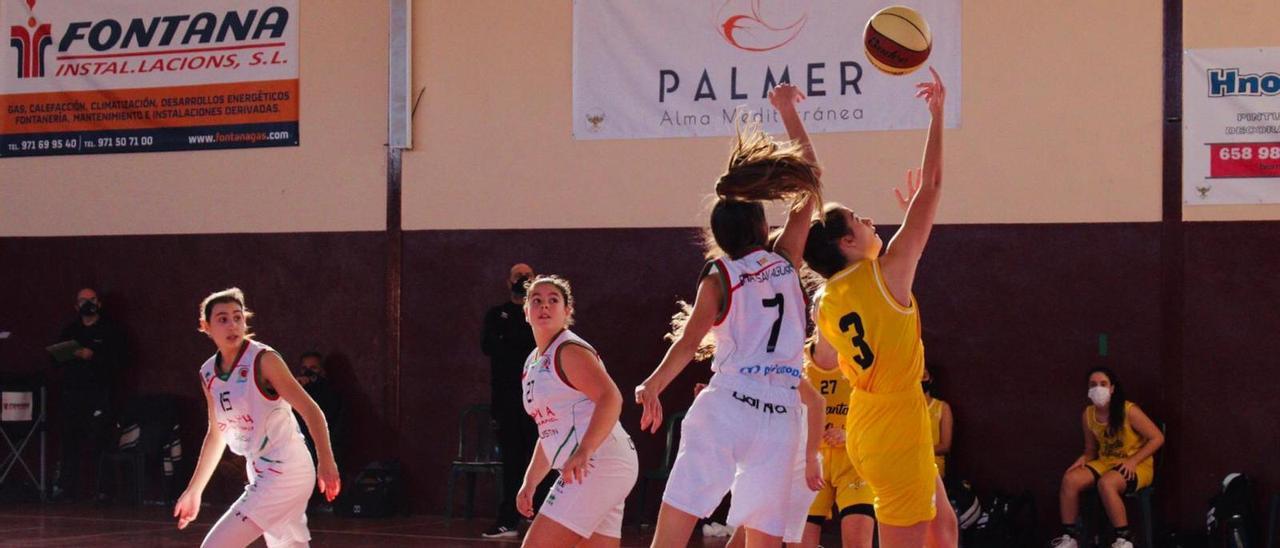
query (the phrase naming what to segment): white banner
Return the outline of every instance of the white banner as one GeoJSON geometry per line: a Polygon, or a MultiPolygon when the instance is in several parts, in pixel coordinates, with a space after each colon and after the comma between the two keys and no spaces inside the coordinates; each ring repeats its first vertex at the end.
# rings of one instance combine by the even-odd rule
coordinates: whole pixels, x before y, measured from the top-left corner
{"type": "Polygon", "coordinates": [[[1280,48],[1186,49],[1183,59],[1183,171],[1184,205],[1280,203],[1280,48]]]}
{"type": "MultiPolygon", "coordinates": [[[[929,115],[922,101],[914,97],[916,83],[930,79],[925,67],[907,76],[891,76],[876,69],[867,59],[861,36],[869,17],[888,3],[854,0],[575,0],[573,46],[573,131],[576,139],[622,139],[732,135],[736,107],[773,133],[783,129],[767,100],[766,94],[775,82],[790,81],[809,97],[799,108],[808,130],[812,133],[927,128],[929,115]]],[[[909,0],[902,3],[922,13],[934,37],[928,65],[937,69],[948,88],[946,127],[959,126],[961,97],[961,0],[909,0]]]]}
{"type": "Polygon", "coordinates": [[[33,416],[32,410],[33,400],[33,392],[0,392],[0,422],[22,422],[31,421],[33,416]]]}

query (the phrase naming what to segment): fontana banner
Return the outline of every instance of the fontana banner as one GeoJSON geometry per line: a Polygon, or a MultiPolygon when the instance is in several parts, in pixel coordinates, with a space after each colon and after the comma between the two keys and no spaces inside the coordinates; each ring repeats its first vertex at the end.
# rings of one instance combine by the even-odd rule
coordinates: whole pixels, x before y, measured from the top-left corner
{"type": "MultiPolygon", "coordinates": [[[[892,76],[877,70],[867,58],[861,37],[868,18],[888,4],[860,0],[575,0],[573,16],[573,132],[576,139],[622,139],[732,135],[736,119],[758,120],[768,131],[782,131],[782,125],[767,101],[767,91],[783,80],[794,84],[809,97],[798,107],[808,130],[813,133],[926,128],[929,116],[921,100],[914,98],[915,84],[930,78],[926,67],[906,76],[892,76]]],[[[936,68],[948,89],[946,127],[959,126],[961,97],[961,0],[910,0],[901,3],[922,13],[934,38],[927,65],[936,68]]]]}
{"type": "Polygon", "coordinates": [[[69,2],[52,0],[0,0],[0,28],[9,34],[9,54],[0,57],[0,157],[214,149],[298,145],[298,48],[299,0],[102,0],[69,2]]]}
{"type": "Polygon", "coordinates": [[[1280,203],[1280,48],[1186,49],[1183,64],[1183,169],[1184,205],[1280,203]]]}

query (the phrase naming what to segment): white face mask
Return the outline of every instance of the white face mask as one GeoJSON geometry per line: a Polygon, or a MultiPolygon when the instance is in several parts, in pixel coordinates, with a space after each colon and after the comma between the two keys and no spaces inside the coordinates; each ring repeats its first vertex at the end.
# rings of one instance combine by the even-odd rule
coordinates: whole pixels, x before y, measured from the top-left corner
{"type": "Polygon", "coordinates": [[[1088,391],[1088,398],[1097,406],[1101,407],[1105,406],[1109,403],[1111,396],[1111,392],[1108,387],[1100,386],[1093,386],[1088,391]]]}

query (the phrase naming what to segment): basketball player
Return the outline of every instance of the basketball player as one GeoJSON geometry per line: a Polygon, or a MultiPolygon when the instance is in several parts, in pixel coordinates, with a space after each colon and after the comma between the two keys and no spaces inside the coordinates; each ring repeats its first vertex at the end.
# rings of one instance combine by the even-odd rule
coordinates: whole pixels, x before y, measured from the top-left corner
{"type": "Polygon", "coordinates": [[[632,440],[618,421],[623,399],[595,350],[571,330],[574,300],[568,281],[556,276],[539,276],[528,284],[524,309],[537,345],[526,361],[522,375],[524,406],[537,425],[539,437],[516,500],[517,509],[526,516],[533,517],[533,492],[551,470],[558,470],[561,474],[543,503],[524,540],[525,547],[562,547],[566,546],[615,547],[620,545],[624,501],[638,477],[638,461],[632,440]]]}
{"type": "Polygon", "coordinates": [[[181,530],[198,517],[203,491],[227,447],[245,458],[249,485],[207,534],[202,545],[219,548],[247,546],[261,536],[270,547],[306,547],[310,539],[305,512],[315,482],[330,502],[340,492],[340,481],[323,413],[297,382],[276,350],[253,339],[246,321],[253,315],[246,308],[244,295],[239,289],[232,288],[209,295],[200,304],[200,330],[212,339],[218,351],[199,368],[210,422],[193,477],[173,508],[181,530]],[[292,410],[297,409],[315,440],[319,466],[316,470],[292,410]]]}
{"type": "MultiPolygon", "coordinates": [[[[790,487],[792,467],[801,438],[798,386],[800,382],[805,328],[806,298],[797,275],[809,223],[821,198],[817,162],[794,105],[804,98],[796,87],[786,84],[775,88],[769,98],[779,113],[794,143],[778,144],[761,131],[739,132],[727,169],[716,184],[717,196],[711,215],[710,230],[717,257],[702,269],[694,306],[660,365],[635,391],[637,403],[643,405],[641,428],[655,433],[664,420],[659,395],[693,359],[708,331],[715,336],[711,383],[695,399],[682,424],[682,439],[664,494],[652,546],[665,547],[685,545],[698,518],[709,516],[732,486],[734,495],[727,524],[746,528],[747,546],[778,545],[784,535],[790,487]],[[768,227],[760,200],[792,199],[792,209],[775,247],[767,248],[768,227]]],[[[820,475],[815,454],[805,461],[816,491],[820,475]]]]}
{"type": "Polygon", "coordinates": [[[881,258],[882,243],[870,221],[837,204],[825,205],[822,219],[812,225],[804,256],[807,264],[828,281],[816,296],[814,313],[820,347],[831,346],[839,353],[839,367],[854,384],[846,426],[848,452],[858,474],[869,483],[875,495],[875,513],[880,526],[881,547],[956,546],[957,526],[934,462],[929,420],[921,387],[924,357],[918,308],[911,291],[917,267],[933,224],[941,190],[943,110],[945,89],[937,73],[931,69],[932,82],[918,84],[916,96],[925,99],[931,116],[919,189],[911,196],[903,224],[881,258]]]}

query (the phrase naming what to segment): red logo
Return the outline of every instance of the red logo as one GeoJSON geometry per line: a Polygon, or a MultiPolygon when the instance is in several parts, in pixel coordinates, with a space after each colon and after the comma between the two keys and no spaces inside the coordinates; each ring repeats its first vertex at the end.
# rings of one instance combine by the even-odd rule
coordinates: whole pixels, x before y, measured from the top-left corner
{"type": "Polygon", "coordinates": [[[26,0],[29,12],[32,12],[27,21],[27,27],[16,25],[10,27],[10,45],[18,51],[18,78],[45,77],[45,66],[44,55],[45,51],[52,43],[51,26],[47,23],[39,24],[34,15],[33,11],[37,0],[26,0]]]}
{"type": "Polygon", "coordinates": [[[719,34],[732,46],[745,51],[756,52],[770,51],[784,46],[796,38],[807,22],[809,7],[807,1],[724,0],[717,12],[716,19],[719,34]]]}

